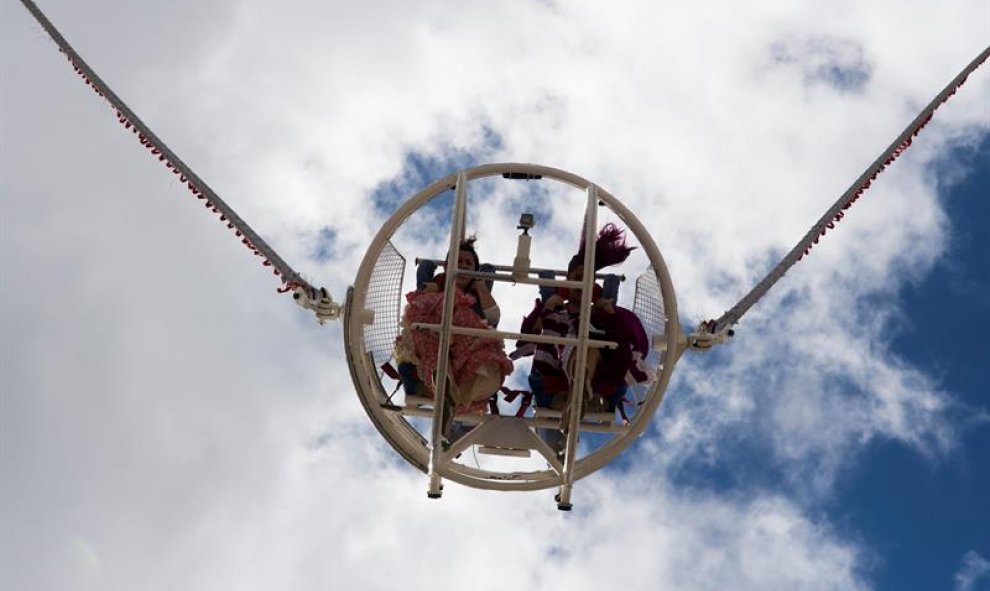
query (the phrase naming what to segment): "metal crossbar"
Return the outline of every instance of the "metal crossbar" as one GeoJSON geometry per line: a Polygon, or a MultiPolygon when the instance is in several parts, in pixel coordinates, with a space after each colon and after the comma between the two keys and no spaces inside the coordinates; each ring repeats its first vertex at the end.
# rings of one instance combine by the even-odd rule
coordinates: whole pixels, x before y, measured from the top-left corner
{"type": "MultiPolygon", "coordinates": [[[[577,337],[566,337],[548,336],[489,329],[479,329],[457,326],[450,326],[449,334],[491,339],[506,339],[526,341],[537,343],[546,343],[558,345],[577,346],[583,342],[577,337]]],[[[619,345],[612,341],[607,341],[588,339],[587,346],[594,348],[616,349],[619,345]]],[[[439,333],[442,327],[438,324],[422,323],[412,323],[412,329],[428,330],[439,333]]]]}

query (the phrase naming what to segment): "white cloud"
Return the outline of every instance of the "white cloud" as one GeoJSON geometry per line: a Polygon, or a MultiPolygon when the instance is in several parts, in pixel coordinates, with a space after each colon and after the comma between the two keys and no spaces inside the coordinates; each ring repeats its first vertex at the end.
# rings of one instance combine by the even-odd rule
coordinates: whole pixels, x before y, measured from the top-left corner
{"type": "MultiPolygon", "coordinates": [[[[1,578],[9,588],[374,588],[400,576],[413,588],[475,581],[499,564],[499,587],[556,588],[565,580],[580,588],[622,582],[629,588],[864,589],[862,549],[813,516],[839,473],[873,437],[892,438],[926,454],[953,446],[952,399],[931,376],[893,356],[883,334],[899,319],[893,294],[936,261],[952,232],[938,202],[939,179],[928,165],[948,146],[971,140],[989,127],[987,72],[979,72],[835,231],[747,317],[734,344],[711,360],[687,359],[652,434],[637,445],[633,465],[579,483],[574,515],[557,514],[547,493],[491,495],[451,486],[440,503],[425,500],[423,477],[400,463],[374,433],[353,397],[337,326],[320,329],[275,292],[276,281],[121,129],[17,5],[3,6],[4,68],[0,311],[3,397],[1,578]],[[740,439],[762,447],[784,483],[722,493],[675,488],[667,480],[680,462],[724,454],[740,439]]],[[[297,268],[326,283],[340,299],[384,213],[367,206],[372,191],[401,175],[410,152],[429,158],[534,161],[569,169],[602,184],[633,208],[657,238],[673,273],[685,322],[716,314],[735,302],[985,41],[981,2],[952,1],[934,13],[923,3],[838,3],[823,9],[786,2],[687,8],[636,4],[502,2],[497,7],[439,1],[415,3],[171,3],[168,8],[52,2],[41,5],[88,60],[153,128],[297,268]],[[827,83],[831,65],[867,74],[854,92],[827,83]],[[327,261],[311,260],[320,230],[336,235],[327,261]]],[[[515,223],[504,211],[482,235],[485,253],[512,252],[514,246],[495,229],[515,223]]],[[[565,258],[577,237],[537,235],[546,260],[565,258]]],[[[506,297],[522,307],[532,293],[506,297]]]]}
{"type": "Polygon", "coordinates": [[[963,563],[959,571],[955,574],[954,579],[955,584],[954,589],[957,591],[973,591],[979,587],[975,586],[981,581],[986,581],[990,572],[990,561],[988,561],[975,551],[969,551],[963,558],[963,563]]]}

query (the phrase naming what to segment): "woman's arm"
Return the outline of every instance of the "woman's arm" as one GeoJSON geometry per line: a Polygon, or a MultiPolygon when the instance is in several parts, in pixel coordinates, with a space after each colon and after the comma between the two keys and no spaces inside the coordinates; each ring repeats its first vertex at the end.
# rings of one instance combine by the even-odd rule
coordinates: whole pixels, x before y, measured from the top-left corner
{"type": "Polygon", "coordinates": [[[494,328],[497,327],[500,317],[500,308],[493,298],[484,281],[479,279],[475,279],[468,285],[468,290],[476,296],[483,311],[484,316],[490,326],[494,328]]]}

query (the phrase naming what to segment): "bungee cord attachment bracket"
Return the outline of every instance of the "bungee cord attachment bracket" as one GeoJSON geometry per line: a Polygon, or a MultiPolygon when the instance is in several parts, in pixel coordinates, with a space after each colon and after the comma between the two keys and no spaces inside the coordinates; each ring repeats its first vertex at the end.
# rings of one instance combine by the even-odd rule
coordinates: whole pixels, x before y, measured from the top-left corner
{"type": "Polygon", "coordinates": [[[341,315],[342,307],[332,297],[326,288],[311,288],[301,285],[297,285],[292,288],[294,301],[302,308],[313,311],[320,325],[322,325],[328,320],[338,320],[341,315]]]}
{"type": "Polygon", "coordinates": [[[734,334],[734,330],[728,325],[719,326],[715,320],[707,320],[700,323],[695,331],[686,336],[687,341],[686,346],[694,351],[705,352],[710,351],[715,345],[726,344],[734,334]]]}

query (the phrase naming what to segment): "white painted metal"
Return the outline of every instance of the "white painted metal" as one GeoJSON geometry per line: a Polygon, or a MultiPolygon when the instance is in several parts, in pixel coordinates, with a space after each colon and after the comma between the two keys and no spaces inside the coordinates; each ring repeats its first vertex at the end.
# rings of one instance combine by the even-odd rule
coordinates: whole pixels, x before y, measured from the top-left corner
{"type": "MultiPolygon", "coordinates": [[[[362,262],[344,307],[345,346],[354,384],[364,407],[374,425],[403,458],[430,476],[430,493],[439,494],[441,478],[472,487],[496,490],[532,490],[568,486],[608,464],[643,432],[662,400],[677,358],[677,345],[680,329],[673,286],[657,245],[640,221],[620,202],[605,190],[572,173],[539,165],[515,163],[499,163],[470,168],[440,179],[413,196],[388,219],[372,242],[362,262]],[[455,186],[465,188],[464,210],[455,211],[447,269],[456,269],[456,246],[462,236],[467,203],[466,190],[471,180],[503,175],[503,173],[518,173],[543,177],[543,182],[560,182],[594,194],[588,204],[605,203],[640,244],[656,275],[666,313],[662,350],[657,370],[658,378],[650,387],[629,425],[605,425],[582,421],[568,431],[576,435],[578,431],[612,433],[611,439],[589,454],[579,458],[576,444],[570,454],[570,468],[556,460],[555,454],[531,430],[537,426],[557,425],[555,419],[526,417],[511,423],[524,426],[531,433],[530,448],[547,460],[547,469],[498,472],[481,469],[458,461],[455,455],[471,445],[484,445],[485,432],[474,429],[445,452],[431,443],[440,439],[432,428],[428,442],[407,420],[408,416],[437,415],[436,405],[442,404],[439,389],[444,382],[438,381],[437,401],[430,407],[418,408],[413,405],[401,411],[383,407],[387,394],[364,347],[360,310],[365,308],[365,296],[372,270],[385,244],[411,215],[435,197],[455,186]]],[[[590,282],[593,273],[588,272],[584,282],[552,281],[531,277],[519,283],[583,286],[584,293],[591,294],[590,282]]],[[[489,338],[516,338],[517,334],[488,331],[489,338]]],[[[473,417],[462,415],[457,418],[472,423],[500,417],[473,417]]],[[[441,324],[441,336],[470,330],[452,326],[445,331],[441,324]]],[[[591,243],[598,229],[590,224],[591,243]]],[[[511,281],[511,275],[507,273],[495,279],[511,281]]],[[[586,337],[587,346],[601,344],[586,337]]],[[[494,429],[498,423],[493,422],[486,430],[494,429]]],[[[455,196],[455,208],[462,202],[455,196]]],[[[511,265],[499,269],[511,272],[511,265]]],[[[455,272],[447,277],[448,282],[453,280],[455,272]]],[[[530,268],[531,275],[539,271],[530,268]]]]}
{"type": "MultiPolygon", "coordinates": [[[[621,433],[629,430],[628,425],[615,422],[614,413],[585,413],[580,428],[581,432],[608,433],[621,433]]],[[[408,416],[429,418],[433,417],[433,399],[407,396],[405,406],[386,410],[408,416]]],[[[537,409],[533,417],[516,417],[530,428],[555,428],[560,426],[561,412],[549,409],[537,409]]],[[[454,419],[460,423],[469,424],[479,424],[485,420],[486,416],[463,413],[455,415],[454,419]]]]}
{"type": "Polygon", "coordinates": [[[583,274],[578,332],[578,343],[571,354],[576,355],[573,373],[571,377],[571,389],[568,406],[563,469],[561,476],[561,484],[557,497],[558,509],[567,510],[571,509],[570,496],[574,480],[574,464],[580,420],[583,410],[585,390],[591,388],[590,379],[586,378],[587,360],[591,309],[594,280],[594,264],[596,247],[597,225],[597,187],[592,183],[587,188],[587,200],[584,221],[584,234],[582,240],[585,247],[583,269],[590,272],[583,274]]]}
{"type": "MultiPolygon", "coordinates": [[[[455,334],[485,338],[522,339],[533,342],[575,346],[583,344],[589,347],[614,349],[618,346],[612,341],[590,340],[583,341],[577,338],[561,337],[552,337],[486,329],[478,329],[456,326],[451,326],[449,330],[451,334],[455,334]]],[[[438,331],[442,330],[442,325],[423,323],[413,323],[412,328],[438,331]]]]}
{"type": "Polygon", "coordinates": [[[528,233],[523,233],[518,238],[517,251],[512,270],[512,278],[516,280],[525,279],[529,277],[530,259],[531,237],[528,233]]]}
{"type": "MultiPolygon", "coordinates": [[[[463,272],[462,275],[472,277],[517,283],[530,283],[534,284],[568,286],[564,283],[558,284],[540,282],[526,278],[519,282],[510,275],[500,275],[496,273],[484,272],[463,272]]],[[[530,274],[538,274],[542,272],[553,272],[560,276],[565,276],[567,271],[543,268],[528,268],[530,274]]],[[[603,279],[608,276],[615,275],[621,281],[625,281],[626,277],[622,274],[602,273],[596,273],[596,279],[603,279]]],[[[492,265],[494,271],[502,271],[511,272],[515,270],[515,266],[500,265],[492,265]]],[[[439,265],[446,262],[441,260],[416,257],[414,261],[416,265],[427,260],[439,265]]],[[[580,286],[578,282],[573,282],[572,287],[576,288],[580,286]]]]}
{"type": "MultiPolygon", "coordinates": [[[[436,385],[435,392],[434,411],[432,419],[430,464],[428,473],[430,481],[428,494],[432,497],[439,497],[441,489],[439,474],[437,468],[440,461],[444,409],[447,390],[450,385],[448,379],[448,362],[453,310],[455,298],[447,297],[444,301],[443,313],[439,333],[438,361],[435,380],[436,385]]],[[[459,173],[456,182],[454,212],[446,267],[444,293],[449,294],[453,293],[455,282],[458,275],[458,262],[460,242],[463,238],[466,215],[467,187],[467,180],[464,173],[459,173]]]]}

